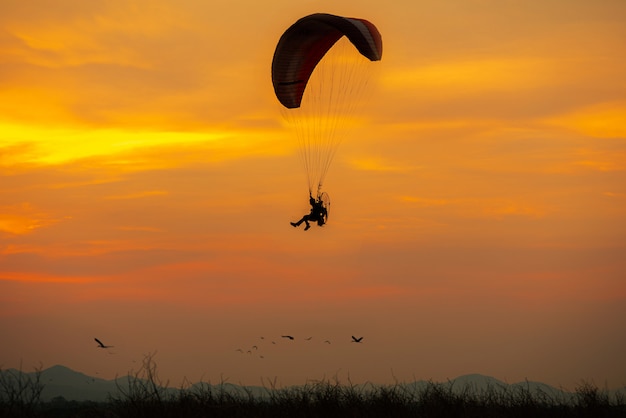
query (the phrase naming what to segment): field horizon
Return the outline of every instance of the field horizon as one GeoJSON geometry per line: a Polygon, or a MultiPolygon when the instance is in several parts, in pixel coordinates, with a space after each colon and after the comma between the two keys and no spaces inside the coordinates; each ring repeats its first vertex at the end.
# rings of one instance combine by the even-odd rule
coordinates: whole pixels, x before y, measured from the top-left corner
{"type": "Polygon", "coordinates": [[[89,376],[60,365],[28,372],[12,369],[0,370],[0,417],[136,417],[140,416],[161,417],[202,417],[206,416],[225,417],[294,417],[298,416],[315,417],[349,416],[370,417],[507,417],[621,417],[626,411],[626,387],[616,390],[600,389],[592,383],[583,381],[571,392],[538,382],[528,381],[508,384],[491,377],[477,374],[465,375],[443,383],[424,380],[390,385],[379,385],[368,383],[341,382],[337,379],[309,380],[301,385],[281,387],[275,379],[261,380],[263,386],[244,386],[222,381],[215,385],[209,382],[185,383],[178,388],[169,386],[169,382],[161,380],[152,356],[147,354],[139,370],[111,380],[89,376]]]}
{"type": "MultiPolygon", "coordinates": [[[[443,385],[453,392],[461,393],[465,391],[484,392],[492,389],[503,390],[519,390],[523,388],[532,393],[540,392],[569,401],[573,400],[576,394],[576,388],[559,387],[542,382],[526,379],[522,381],[510,382],[480,373],[470,373],[461,375],[442,381],[435,381],[429,378],[416,378],[410,381],[397,381],[393,384],[388,384],[370,381],[352,382],[349,377],[343,381],[337,376],[321,379],[311,379],[305,378],[301,384],[282,385],[278,376],[267,377],[259,376],[259,385],[230,382],[226,373],[222,381],[215,382],[200,380],[194,383],[186,379],[182,385],[171,384],[167,377],[154,376],[162,387],[172,395],[181,390],[207,385],[224,388],[232,392],[250,393],[261,398],[270,390],[281,390],[300,387],[326,381],[341,385],[347,385],[362,389],[369,387],[383,387],[400,386],[418,390],[430,385],[443,385]]],[[[120,386],[127,385],[130,379],[139,378],[145,369],[131,370],[125,375],[120,375],[110,379],[90,375],[61,364],[57,364],[49,367],[36,369],[30,372],[13,368],[3,369],[0,365],[0,374],[22,374],[29,378],[33,378],[39,373],[40,379],[44,386],[41,395],[41,400],[45,402],[61,397],[68,401],[86,401],[103,402],[116,395],[120,386]]],[[[600,387],[609,397],[626,396],[626,384],[619,387],[600,387]]],[[[596,383],[581,379],[579,385],[590,385],[597,387],[596,383]]]]}

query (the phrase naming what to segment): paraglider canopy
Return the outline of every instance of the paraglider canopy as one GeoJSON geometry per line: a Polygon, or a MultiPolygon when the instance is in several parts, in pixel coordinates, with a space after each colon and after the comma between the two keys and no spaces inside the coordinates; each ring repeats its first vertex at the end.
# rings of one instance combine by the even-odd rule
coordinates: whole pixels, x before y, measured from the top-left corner
{"type": "Polygon", "coordinates": [[[307,177],[310,195],[320,199],[322,195],[322,186],[338,146],[348,131],[359,123],[358,111],[363,108],[363,97],[373,69],[372,61],[380,61],[382,54],[382,38],[376,27],[365,19],[343,17],[322,13],[316,13],[299,19],[284,32],[277,43],[272,62],[272,82],[276,96],[281,104],[280,109],[285,120],[294,131],[299,147],[299,151],[307,177]]]}
{"type": "Polygon", "coordinates": [[[272,65],[272,80],[276,96],[283,106],[290,109],[299,107],[308,81],[315,67],[328,51],[341,37],[346,36],[362,55],[373,61],[379,61],[382,56],[382,38],[376,27],[368,21],[363,19],[342,17],[323,13],[316,13],[300,19],[285,31],[278,42],[274,55],[272,65]]]}

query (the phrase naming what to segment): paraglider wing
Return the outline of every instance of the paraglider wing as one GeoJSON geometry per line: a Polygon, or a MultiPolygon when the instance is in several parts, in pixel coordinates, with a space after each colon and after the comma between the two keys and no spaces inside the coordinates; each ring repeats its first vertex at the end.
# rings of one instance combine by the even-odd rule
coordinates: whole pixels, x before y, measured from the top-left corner
{"type": "Polygon", "coordinates": [[[373,61],[379,61],[382,56],[382,38],[376,27],[366,19],[348,18],[322,13],[318,13],[301,18],[284,32],[277,45],[272,62],[272,80],[276,96],[283,106],[290,109],[299,107],[308,81],[315,67],[328,51],[342,36],[346,36],[362,55],[373,61]]]}

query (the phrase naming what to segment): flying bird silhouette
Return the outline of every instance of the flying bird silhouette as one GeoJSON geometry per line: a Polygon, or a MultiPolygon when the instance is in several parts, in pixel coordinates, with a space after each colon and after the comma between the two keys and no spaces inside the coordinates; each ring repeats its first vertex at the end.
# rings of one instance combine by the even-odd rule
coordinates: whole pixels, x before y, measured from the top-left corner
{"type": "Polygon", "coordinates": [[[354,336],[352,336],[352,342],[361,343],[361,341],[363,338],[364,337],[357,338],[354,336]]]}
{"type": "Polygon", "coordinates": [[[103,344],[99,339],[95,338],[94,339],[98,344],[98,348],[112,348],[115,346],[108,346],[103,344]]]}
{"type": "Polygon", "coordinates": [[[310,341],[312,338],[313,337],[309,337],[304,339],[307,341],[310,341]]]}
{"type": "Polygon", "coordinates": [[[294,340],[294,337],[290,335],[283,335],[281,337],[283,338],[287,338],[291,340],[294,340]]]}
{"type": "Polygon", "coordinates": [[[323,341],[328,344],[330,344],[332,343],[328,340],[323,341]]]}

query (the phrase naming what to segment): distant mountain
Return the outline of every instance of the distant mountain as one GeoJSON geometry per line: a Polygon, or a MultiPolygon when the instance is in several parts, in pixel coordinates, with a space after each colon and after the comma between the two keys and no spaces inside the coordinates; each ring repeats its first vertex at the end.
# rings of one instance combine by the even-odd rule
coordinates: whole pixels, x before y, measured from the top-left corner
{"type": "Polygon", "coordinates": [[[556,388],[545,383],[528,381],[520,382],[509,384],[495,378],[478,374],[468,374],[456,378],[446,383],[450,388],[453,393],[460,393],[467,391],[477,394],[493,392],[503,394],[508,393],[514,395],[525,393],[540,398],[556,400],[566,403],[571,402],[574,398],[575,394],[564,390],[556,388]]]}
{"type": "MultiPolygon", "coordinates": [[[[66,400],[106,402],[112,397],[120,397],[119,387],[126,391],[129,386],[129,376],[124,376],[117,379],[107,380],[87,375],[70,369],[61,365],[56,365],[41,371],[40,382],[44,387],[41,396],[42,401],[47,402],[58,397],[62,397],[66,400]]],[[[492,377],[476,374],[469,374],[441,383],[424,380],[398,384],[408,391],[422,391],[430,385],[436,384],[445,389],[457,394],[467,392],[475,394],[494,392],[508,393],[514,395],[525,393],[541,398],[567,403],[573,400],[576,394],[542,383],[528,381],[508,384],[492,377]]],[[[214,393],[222,391],[245,398],[249,395],[259,398],[270,396],[271,390],[263,387],[255,386],[243,386],[226,383],[222,385],[211,385],[204,382],[190,385],[189,390],[202,392],[211,389],[214,393]]],[[[3,375],[7,373],[17,376],[21,373],[27,378],[35,378],[36,372],[24,373],[14,369],[0,370],[3,375]]],[[[614,396],[618,393],[626,397],[626,387],[613,391],[609,391],[610,396],[614,396]]],[[[169,395],[179,393],[177,388],[167,388],[165,392],[169,395]]],[[[366,391],[372,385],[358,385],[366,391]]]]}
{"type": "MultiPolygon", "coordinates": [[[[129,390],[129,382],[132,378],[125,376],[109,380],[86,375],[61,365],[56,365],[41,371],[40,382],[44,387],[41,394],[41,400],[47,402],[55,398],[62,397],[68,401],[84,401],[107,402],[113,397],[124,397],[120,390],[125,391],[129,390]]],[[[267,391],[263,387],[251,386],[241,386],[228,383],[221,385],[210,385],[206,383],[197,383],[190,386],[189,390],[206,390],[208,385],[214,390],[223,390],[228,393],[246,396],[250,394],[256,397],[267,395],[267,391]]],[[[21,375],[25,378],[35,379],[36,372],[25,373],[15,369],[0,370],[0,374],[10,374],[15,377],[21,375]]],[[[175,388],[163,388],[168,396],[178,393],[179,389],[175,388]]]]}
{"type": "Polygon", "coordinates": [[[495,378],[488,376],[477,374],[469,374],[460,376],[445,383],[451,386],[453,392],[458,392],[468,390],[475,392],[478,392],[503,388],[508,386],[506,383],[495,378]]]}
{"type": "MultiPolygon", "coordinates": [[[[89,400],[99,402],[106,402],[109,398],[109,394],[117,393],[117,388],[114,380],[107,380],[87,375],[70,369],[64,366],[56,365],[42,371],[40,380],[44,387],[42,394],[42,401],[48,401],[56,397],[61,396],[67,400],[73,400],[80,401],[89,400]]],[[[27,373],[32,376],[35,373],[27,373]]]]}

